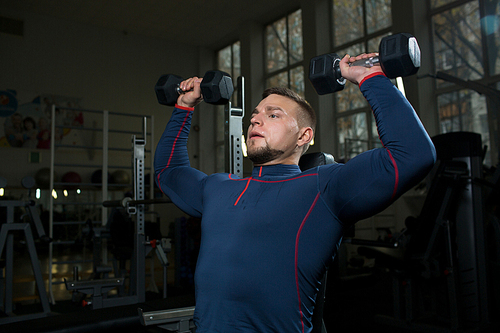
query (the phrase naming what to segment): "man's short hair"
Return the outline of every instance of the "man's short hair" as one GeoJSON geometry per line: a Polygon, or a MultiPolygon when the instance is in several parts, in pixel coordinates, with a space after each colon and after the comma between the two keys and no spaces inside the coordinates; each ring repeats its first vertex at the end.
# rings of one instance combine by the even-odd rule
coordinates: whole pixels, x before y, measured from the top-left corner
{"type": "Polygon", "coordinates": [[[298,121],[300,127],[311,127],[315,133],[316,121],[316,117],[314,109],[311,106],[304,98],[292,90],[288,88],[284,87],[272,87],[265,90],[262,95],[262,99],[264,99],[270,95],[274,94],[286,97],[296,102],[299,106],[299,112],[300,112],[298,121]]]}
{"type": "MultiPolygon", "coordinates": [[[[297,120],[299,127],[311,127],[313,131],[313,137],[314,137],[316,125],[316,115],[314,110],[310,104],[301,96],[292,90],[288,88],[284,87],[272,87],[265,90],[262,95],[262,99],[264,99],[270,95],[274,94],[286,97],[296,102],[299,106],[298,111],[298,118],[297,120]]],[[[302,153],[303,154],[308,150],[310,143],[304,145],[302,153]]]]}

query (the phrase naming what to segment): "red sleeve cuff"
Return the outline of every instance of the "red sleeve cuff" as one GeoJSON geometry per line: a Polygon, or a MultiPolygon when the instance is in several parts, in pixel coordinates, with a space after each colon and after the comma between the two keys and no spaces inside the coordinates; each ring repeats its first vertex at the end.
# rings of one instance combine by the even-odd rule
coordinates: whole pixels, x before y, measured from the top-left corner
{"type": "Polygon", "coordinates": [[[385,76],[385,74],[381,72],[377,72],[373,73],[363,78],[359,84],[359,87],[361,87],[361,86],[367,79],[380,75],[385,76]]]}
{"type": "Polygon", "coordinates": [[[176,108],[189,111],[194,111],[194,107],[188,107],[180,106],[177,104],[175,104],[175,108],[176,108]]]}

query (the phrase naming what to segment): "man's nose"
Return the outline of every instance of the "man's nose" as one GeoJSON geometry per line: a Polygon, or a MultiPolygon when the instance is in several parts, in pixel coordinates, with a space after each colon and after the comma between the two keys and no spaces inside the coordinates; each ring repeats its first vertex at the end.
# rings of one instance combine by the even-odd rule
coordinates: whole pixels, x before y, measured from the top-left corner
{"type": "Polygon", "coordinates": [[[258,114],[254,115],[251,119],[251,124],[255,126],[256,125],[261,125],[262,123],[262,117],[258,114]]]}

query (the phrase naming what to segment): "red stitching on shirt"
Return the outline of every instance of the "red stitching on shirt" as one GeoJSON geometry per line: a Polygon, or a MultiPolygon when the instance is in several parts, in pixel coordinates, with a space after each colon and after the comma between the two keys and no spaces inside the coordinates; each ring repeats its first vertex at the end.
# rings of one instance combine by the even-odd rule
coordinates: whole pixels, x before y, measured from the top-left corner
{"type": "Polygon", "coordinates": [[[251,176],[250,179],[249,177],[245,188],[240,195],[234,204],[234,206],[236,206],[240,199],[247,189],[252,178],[251,176]]]}
{"type": "Polygon", "coordinates": [[[386,148],[390,158],[395,170],[395,183],[393,193],[391,197],[391,201],[396,195],[399,181],[399,172],[397,164],[395,160],[392,155],[391,151],[390,150],[386,148]]]}
{"type": "Polygon", "coordinates": [[[299,179],[303,177],[313,176],[317,176],[319,174],[316,173],[312,174],[308,174],[288,179],[283,180],[271,181],[267,181],[251,178],[253,177],[241,179],[233,179],[231,178],[231,174],[229,174],[229,179],[237,181],[245,180],[248,182],[247,183],[244,189],[234,204],[234,206],[236,206],[240,199],[246,191],[249,186],[251,180],[264,183],[277,183],[282,182],[299,179]]]}
{"type": "Polygon", "coordinates": [[[298,270],[298,248],[300,235],[303,227],[306,221],[311,213],[317,202],[319,197],[320,193],[318,193],[315,198],[312,204],[302,222],[297,233],[295,247],[295,277],[296,281],[297,291],[299,306],[300,318],[302,326],[302,332],[304,332],[304,327],[303,314],[301,306],[300,289],[299,285],[298,270]]]}
{"type": "Polygon", "coordinates": [[[176,137],[172,146],[171,153],[166,167],[165,168],[165,169],[169,167],[173,154],[176,144],[177,141],[184,127],[190,113],[190,111],[187,112],[182,124],[176,137]]]}
{"type": "Polygon", "coordinates": [[[383,76],[387,76],[384,73],[380,72],[374,72],[362,79],[360,83],[359,82],[359,87],[361,87],[361,86],[366,80],[375,76],[381,75],[383,76]]]}
{"type": "MultiPolygon", "coordinates": [[[[169,158],[169,159],[166,166],[159,172],[157,178],[158,184],[160,184],[160,176],[163,171],[169,167],[177,141],[182,131],[185,126],[187,120],[191,111],[192,110],[186,110],[189,112],[187,112],[182,124],[175,139],[174,140],[169,158]]],[[[185,110],[187,109],[181,108],[185,110]]],[[[160,191],[162,191],[163,194],[163,190],[160,191]]],[[[161,185],[160,188],[161,189],[161,185]]]]}
{"type": "Polygon", "coordinates": [[[175,108],[176,108],[189,111],[194,111],[194,107],[189,107],[181,106],[177,104],[175,104],[175,108]]]}

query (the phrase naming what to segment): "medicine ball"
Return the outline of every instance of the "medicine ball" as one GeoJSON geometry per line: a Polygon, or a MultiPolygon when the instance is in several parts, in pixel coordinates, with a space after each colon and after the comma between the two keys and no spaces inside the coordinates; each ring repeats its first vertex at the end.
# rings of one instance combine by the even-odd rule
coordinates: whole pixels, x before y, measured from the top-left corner
{"type": "MultiPolygon", "coordinates": [[[[66,173],[62,176],[61,181],[64,183],[73,183],[71,184],[77,183],[81,183],[82,180],[80,175],[76,172],[71,171],[66,173]]],[[[66,188],[71,189],[76,188],[76,186],[66,186],[66,188]]]]}

